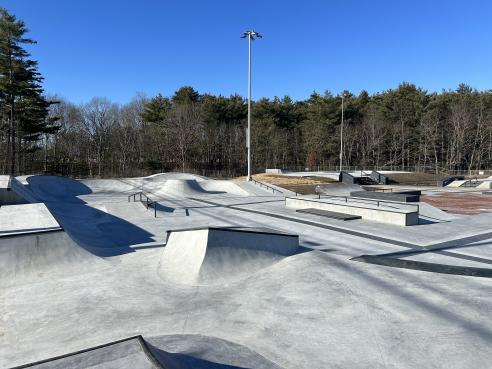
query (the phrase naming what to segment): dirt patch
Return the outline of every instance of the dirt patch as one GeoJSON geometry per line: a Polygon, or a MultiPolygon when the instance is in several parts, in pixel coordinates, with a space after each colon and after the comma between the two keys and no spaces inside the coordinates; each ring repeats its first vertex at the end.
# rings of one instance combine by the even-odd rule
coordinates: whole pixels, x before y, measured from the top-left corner
{"type": "MultiPolygon", "coordinates": [[[[315,189],[317,185],[322,184],[338,182],[338,181],[325,177],[311,176],[299,177],[278,175],[272,174],[267,174],[264,173],[260,174],[256,174],[251,177],[256,180],[264,183],[271,184],[284,188],[288,190],[296,192],[300,194],[316,194],[315,189]]],[[[246,177],[239,177],[235,179],[244,180],[246,177]]]]}
{"type": "Polygon", "coordinates": [[[421,196],[420,201],[427,203],[449,213],[465,215],[476,215],[482,213],[487,213],[492,212],[492,196],[488,195],[474,194],[465,194],[461,193],[459,194],[445,193],[440,195],[430,196],[421,196]]]}

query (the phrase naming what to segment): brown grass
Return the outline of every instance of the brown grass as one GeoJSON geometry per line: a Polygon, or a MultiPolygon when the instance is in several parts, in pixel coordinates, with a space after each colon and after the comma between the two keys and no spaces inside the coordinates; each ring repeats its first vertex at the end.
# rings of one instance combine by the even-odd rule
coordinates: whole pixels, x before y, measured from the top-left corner
{"type": "MultiPolygon", "coordinates": [[[[301,177],[295,177],[271,174],[262,173],[253,175],[253,179],[264,183],[271,184],[302,194],[314,194],[316,186],[320,184],[338,182],[332,179],[324,177],[311,176],[301,177]]],[[[237,179],[244,179],[247,177],[239,177],[237,179]]]]}

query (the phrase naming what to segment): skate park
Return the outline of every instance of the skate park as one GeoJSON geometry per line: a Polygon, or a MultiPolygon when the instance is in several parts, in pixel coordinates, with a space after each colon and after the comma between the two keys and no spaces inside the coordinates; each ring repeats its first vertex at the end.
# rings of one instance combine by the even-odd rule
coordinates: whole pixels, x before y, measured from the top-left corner
{"type": "Polygon", "coordinates": [[[482,204],[478,214],[466,215],[442,210],[428,201],[442,196],[479,197],[483,203],[489,196],[476,187],[441,187],[347,184],[340,181],[324,185],[316,193],[303,195],[279,186],[258,181],[217,180],[186,173],[164,173],[137,178],[79,180],[58,176],[2,177],[2,195],[0,241],[0,264],[2,332],[0,336],[0,367],[66,368],[104,367],[135,368],[271,368],[382,367],[442,367],[443,363],[449,368],[487,367],[491,353],[492,328],[489,324],[492,265],[492,214],[482,204]],[[390,195],[420,191],[419,201],[394,201],[390,195]],[[408,224],[392,220],[391,214],[417,216],[408,224]],[[356,217],[350,209],[363,211],[356,217]],[[374,199],[375,193],[388,195],[374,199]]]}

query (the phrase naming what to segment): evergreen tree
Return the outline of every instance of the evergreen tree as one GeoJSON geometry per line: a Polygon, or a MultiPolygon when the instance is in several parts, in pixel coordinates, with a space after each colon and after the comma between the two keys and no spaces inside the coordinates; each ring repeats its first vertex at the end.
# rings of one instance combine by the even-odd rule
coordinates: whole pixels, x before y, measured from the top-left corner
{"type": "Polygon", "coordinates": [[[3,128],[7,131],[5,135],[7,139],[10,174],[14,175],[20,171],[21,160],[23,151],[23,143],[25,149],[29,148],[28,143],[32,143],[43,133],[49,133],[57,128],[54,124],[46,120],[50,103],[45,100],[41,86],[42,78],[37,69],[37,62],[31,59],[29,53],[22,47],[36,42],[24,36],[28,31],[23,21],[18,20],[14,15],[9,14],[6,9],[0,7],[0,111],[3,128]]]}
{"type": "Polygon", "coordinates": [[[198,103],[200,99],[200,94],[194,89],[190,86],[183,86],[175,92],[172,98],[173,103],[178,104],[187,104],[198,103]]]}
{"type": "Polygon", "coordinates": [[[169,110],[171,106],[171,104],[168,98],[164,97],[160,94],[153,98],[145,104],[144,109],[141,115],[144,122],[155,123],[161,123],[165,120],[169,110]]]}

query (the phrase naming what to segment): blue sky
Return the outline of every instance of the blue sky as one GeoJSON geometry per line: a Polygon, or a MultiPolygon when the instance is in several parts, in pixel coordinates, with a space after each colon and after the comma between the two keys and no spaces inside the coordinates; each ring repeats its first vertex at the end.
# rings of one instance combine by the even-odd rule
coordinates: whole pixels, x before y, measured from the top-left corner
{"type": "Polygon", "coordinates": [[[430,91],[456,88],[461,81],[479,89],[490,89],[492,85],[492,65],[491,28],[492,2],[488,1],[353,0],[297,1],[229,1],[89,0],[3,0],[2,5],[26,23],[30,30],[30,36],[39,42],[30,49],[45,78],[44,88],[49,93],[56,93],[78,103],[89,100],[92,96],[104,96],[121,103],[127,102],[138,92],[151,96],[160,93],[170,96],[179,86],[190,85],[199,91],[225,95],[236,93],[247,95],[247,44],[239,37],[245,29],[253,28],[263,33],[264,38],[253,44],[253,98],[290,95],[294,99],[306,99],[313,90],[339,92],[345,89],[357,93],[362,89],[374,92],[396,87],[402,81],[412,82],[430,91]]]}

